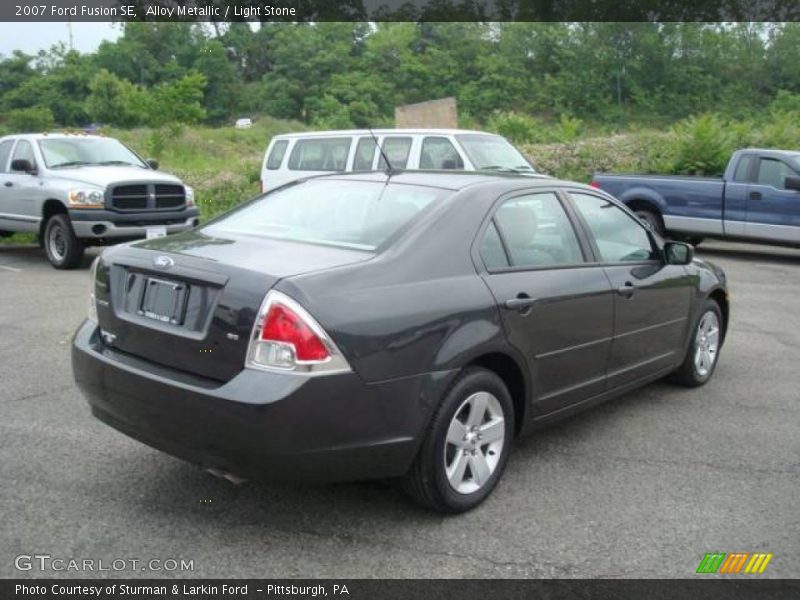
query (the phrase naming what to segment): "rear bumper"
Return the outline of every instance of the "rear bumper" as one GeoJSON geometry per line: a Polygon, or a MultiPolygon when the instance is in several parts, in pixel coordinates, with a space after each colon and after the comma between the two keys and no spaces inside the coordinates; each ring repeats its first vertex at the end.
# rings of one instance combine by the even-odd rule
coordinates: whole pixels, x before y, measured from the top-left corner
{"type": "Polygon", "coordinates": [[[204,467],[220,469],[246,478],[325,482],[394,477],[405,473],[411,464],[432,408],[427,400],[449,381],[448,373],[421,375],[367,385],[354,373],[322,377],[244,370],[225,384],[220,385],[119,353],[103,345],[94,324],[85,322],[76,334],[71,348],[74,379],[87,398],[95,416],[120,431],[155,448],[204,467]]]}
{"type": "Polygon", "coordinates": [[[147,227],[164,226],[168,234],[181,232],[189,229],[199,224],[199,210],[195,207],[178,211],[134,213],[124,214],[106,210],[70,210],[69,214],[73,228],[77,237],[83,239],[130,239],[145,238],[147,227]]]}

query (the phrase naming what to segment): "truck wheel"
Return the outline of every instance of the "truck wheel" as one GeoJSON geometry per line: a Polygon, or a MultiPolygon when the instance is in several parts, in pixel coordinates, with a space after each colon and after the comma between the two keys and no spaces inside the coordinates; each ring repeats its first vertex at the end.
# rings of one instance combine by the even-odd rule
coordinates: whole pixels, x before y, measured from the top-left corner
{"type": "Polygon", "coordinates": [[[75,235],[68,217],[62,214],[58,214],[51,217],[46,224],[43,243],[48,259],[53,266],[58,269],[73,269],[80,266],[85,248],[75,235]]]}
{"type": "Polygon", "coordinates": [[[665,229],[661,215],[654,211],[641,209],[639,210],[635,210],[635,214],[644,221],[649,224],[650,228],[661,236],[665,236],[665,229]]]}

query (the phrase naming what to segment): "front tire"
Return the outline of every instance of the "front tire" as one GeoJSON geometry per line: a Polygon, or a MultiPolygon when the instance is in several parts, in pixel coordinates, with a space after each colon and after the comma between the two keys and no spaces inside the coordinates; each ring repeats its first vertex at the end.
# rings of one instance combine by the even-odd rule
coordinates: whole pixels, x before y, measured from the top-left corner
{"type": "Polygon", "coordinates": [[[692,331],[692,339],[683,363],[673,375],[672,379],[677,383],[689,387],[699,387],[708,382],[712,376],[717,364],[723,336],[723,318],[718,303],[708,298],[704,305],[692,331]]]}
{"type": "Polygon", "coordinates": [[[459,513],[472,509],[488,497],[498,482],[506,465],[514,432],[514,411],[511,397],[505,384],[495,373],[481,368],[469,368],[457,379],[432,417],[418,454],[409,472],[403,480],[403,488],[418,504],[438,512],[459,513]]]}
{"type": "Polygon", "coordinates": [[[73,269],[81,265],[84,252],[84,246],[76,237],[68,217],[62,214],[58,214],[51,217],[48,221],[45,228],[43,243],[48,259],[53,266],[58,269],[73,269]]]}

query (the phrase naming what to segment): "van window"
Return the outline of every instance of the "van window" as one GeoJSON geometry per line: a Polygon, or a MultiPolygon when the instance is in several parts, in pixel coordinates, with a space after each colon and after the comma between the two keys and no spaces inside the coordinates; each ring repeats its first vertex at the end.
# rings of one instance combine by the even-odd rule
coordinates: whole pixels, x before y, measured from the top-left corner
{"type": "Polygon", "coordinates": [[[419,166],[422,169],[463,169],[464,166],[463,161],[453,145],[446,137],[426,137],[423,141],[419,166]]]}
{"type": "MultiPolygon", "coordinates": [[[[407,165],[412,141],[412,137],[386,137],[383,141],[382,148],[387,157],[390,162],[393,169],[405,169],[407,165]]],[[[381,156],[379,170],[386,170],[386,161],[381,156]]]]}
{"type": "Polygon", "coordinates": [[[270,170],[276,170],[280,168],[288,146],[288,140],[278,140],[273,146],[268,157],[266,167],[270,170]]]}
{"type": "Polygon", "coordinates": [[[352,138],[319,138],[300,140],[296,142],[290,156],[288,166],[289,170],[316,171],[345,171],[348,154],[352,138]]]}
{"type": "Polygon", "coordinates": [[[371,170],[376,149],[376,144],[373,138],[369,137],[363,137],[359,139],[356,149],[353,164],[353,171],[367,171],[371,170]]]}
{"type": "Polygon", "coordinates": [[[7,170],[10,154],[15,140],[4,140],[0,145],[0,173],[7,172],[7,170]]]}

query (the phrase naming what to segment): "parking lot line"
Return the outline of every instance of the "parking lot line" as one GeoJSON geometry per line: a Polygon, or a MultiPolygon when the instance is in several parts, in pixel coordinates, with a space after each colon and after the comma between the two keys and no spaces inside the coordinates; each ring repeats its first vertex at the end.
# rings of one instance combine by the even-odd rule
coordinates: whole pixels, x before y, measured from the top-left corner
{"type": "Polygon", "coordinates": [[[0,269],[4,269],[13,272],[20,272],[23,270],[21,269],[20,269],[3,265],[0,265],[0,269]]]}

